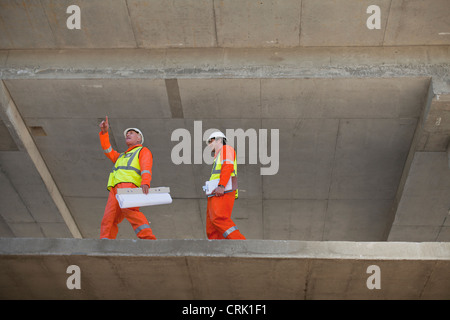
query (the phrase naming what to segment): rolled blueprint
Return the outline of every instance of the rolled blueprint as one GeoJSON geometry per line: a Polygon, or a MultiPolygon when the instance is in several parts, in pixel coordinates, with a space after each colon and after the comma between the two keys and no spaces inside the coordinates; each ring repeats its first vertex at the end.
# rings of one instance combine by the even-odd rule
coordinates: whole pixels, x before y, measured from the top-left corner
{"type": "Polygon", "coordinates": [[[159,205],[168,204],[172,203],[172,199],[169,193],[165,192],[151,192],[148,194],[143,194],[140,189],[135,190],[122,190],[125,192],[117,193],[116,198],[118,201],[120,207],[123,208],[137,207],[159,205]]]}

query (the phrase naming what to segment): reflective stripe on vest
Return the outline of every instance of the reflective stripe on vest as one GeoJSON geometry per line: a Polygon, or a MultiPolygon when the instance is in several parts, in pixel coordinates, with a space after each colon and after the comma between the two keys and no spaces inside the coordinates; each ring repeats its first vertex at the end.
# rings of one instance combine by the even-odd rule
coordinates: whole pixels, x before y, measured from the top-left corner
{"type": "Polygon", "coordinates": [[[109,177],[108,184],[108,191],[113,187],[119,183],[126,182],[130,182],[134,184],[138,187],[140,186],[142,180],[138,154],[143,147],[137,147],[128,152],[122,153],[118,158],[109,177]]]}

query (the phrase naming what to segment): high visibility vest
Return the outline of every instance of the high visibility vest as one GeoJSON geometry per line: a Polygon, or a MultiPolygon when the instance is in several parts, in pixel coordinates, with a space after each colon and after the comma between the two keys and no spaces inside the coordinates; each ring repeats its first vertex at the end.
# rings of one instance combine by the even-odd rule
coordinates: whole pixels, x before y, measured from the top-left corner
{"type": "MultiPolygon", "coordinates": [[[[233,177],[237,177],[237,167],[236,154],[235,152],[234,159],[223,159],[222,161],[222,152],[225,147],[224,145],[214,160],[212,169],[211,174],[210,180],[220,179],[221,170],[222,168],[222,164],[226,161],[232,161],[233,163],[234,169],[230,176],[230,180],[233,177]]],[[[236,191],[235,197],[237,200],[238,196],[238,189],[234,190],[236,191]]],[[[233,191],[228,191],[225,193],[231,192],[233,191]]]]}
{"type": "Polygon", "coordinates": [[[127,152],[122,153],[117,160],[109,176],[107,188],[109,190],[116,185],[123,182],[129,182],[134,184],[139,188],[142,180],[139,159],[139,153],[143,147],[137,147],[127,152]]]}

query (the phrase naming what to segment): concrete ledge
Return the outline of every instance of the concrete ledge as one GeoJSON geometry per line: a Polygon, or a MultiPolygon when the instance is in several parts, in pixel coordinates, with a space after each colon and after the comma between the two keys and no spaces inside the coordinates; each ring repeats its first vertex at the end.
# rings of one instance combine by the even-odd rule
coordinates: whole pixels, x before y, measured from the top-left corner
{"type": "Polygon", "coordinates": [[[448,46],[438,46],[388,47],[384,48],[368,47],[345,47],[275,48],[240,49],[222,48],[179,49],[135,49],[103,50],[95,49],[49,50],[38,49],[32,50],[0,50],[0,74],[3,79],[11,79],[88,78],[92,79],[101,78],[219,78],[228,77],[235,78],[288,77],[292,76],[309,77],[373,77],[432,76],[446,78],[448,74],[450,51],[448,46]]]}
{"type": "Polygon", "coordinates": [[[408,242],[361,242],[339,241],[295,241],[273,240],[221,241],[195,239],[189,240],[180,240],[162,239],[155,241],[121,239],[113,240],[87,239],[15,238],[0,238],[0,255],[50,255],[117,256],[130,257],[134,256],[151,257],[157,256],[170,257],[178,257],[182,256],[197,257],[277,258],[297,258],[344,259],[373,260],[445,260],[450,261],[450,242],[424,242],[420,243],[408,242]]]}
{"type": "Polygon", "coordinates": [[[255,78],[356,78],[425,77],[432,77],[434,84],[434,90],[436,94],[450,93],[450,88],[447,81],[450,68],[448,61],[450,56],[449,46],[414,47],[363,47],[353,48],[330,47],[325,49],[321,47],[299,48],[264,48],[246,49],[234,48],[168,49],[153,49],[88,50],[84,49],[62,50],[0,50],[0,78],[5,79],[189,79],[240,78],[244,79],[255,78]]]}
{"type": "Polygon", "coordinates": [[[0,299],[287,299],[450,299],[450,243],[350,242],[281,241],[267,240],[225,241],[193,240],[159,240],[155,241],[133,240],[57,239],[2,238],[0,242],[0,299]],[[81,289],[68,289],[67,282],[72,274],[67,268],[73,264],[79,267],[81,289]],[[379,268],[378,277],[380,289],[369,289],[368,284],[375,273],[368,268],[374,265],[379,268]]]}

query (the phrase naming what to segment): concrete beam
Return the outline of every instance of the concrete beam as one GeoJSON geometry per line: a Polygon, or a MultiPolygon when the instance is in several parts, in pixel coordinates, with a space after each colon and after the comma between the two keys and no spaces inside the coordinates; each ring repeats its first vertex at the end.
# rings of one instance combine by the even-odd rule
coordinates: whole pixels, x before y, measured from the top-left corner
{"type": "Polygon", "coordinates": [[[37,169],[50,195],[72,234],[76,238],[82,238],[81,234],[53,178],[33,139],[30,134],[26,125],[19,112],[6,87],[2,81],[0,83],[0,114],[2,119],[6,124],[10,132],[20,149],[27,152],[37,169]]]}
{"type": "Polygon", "coordinates": [[[0,239],[0,283],[2,299],[277,299],[450,299],[450,243],[346,242],[249,240],[245,241],[169,240],[146,241],[142,240],[42,239],[18,238],[12,239],[0,239]],[[80,289],[68,289],[66,282],[70,275],[66,269],[73,264],[80,268],[80,289]],[[367,282],[373,271],[368,272],[368,267],[373,265],[379,266],[380,289],[368,289],[367,282]]]}
{"type": "Polygon", "coordinates": [[[410,169],[398,207],[393,225],[387,241],[449,241],[449,217],[450,199],[448,196],[450,193],[450,171],[448,168],[448,158],[446,152],[416,152],[410,169]]]}
{"type": "Polygon", "coordinates": [[[384,234],[384,239],[388,239],[393,225],[398,208],[399,204],[401,200],[407,179],[409,175],[412,162],[417,149],[417,147],[423,134],[423,124],[427,116],[428,111],[430,107],[432,99],[434,95],[432,82],[430,81],[428,90],[420,116],[414,134],[402,173],[397,190],[389,216],[384,234]]]}
{"type": "Polygon", "coordinates": [[[450,85],[448,81],[450,54],[449,46],[419,47],[334,47],[325,49],[321,47],[295,48],[265,48],[253,49],[231,48],[171,49],[130,49],[112,50],[84,49],[62,50],[0,50],[0,77],[5,79],[169,79],[228,78],[365,78],[433,77],[434,94],[450,94],[450,85]]]}

